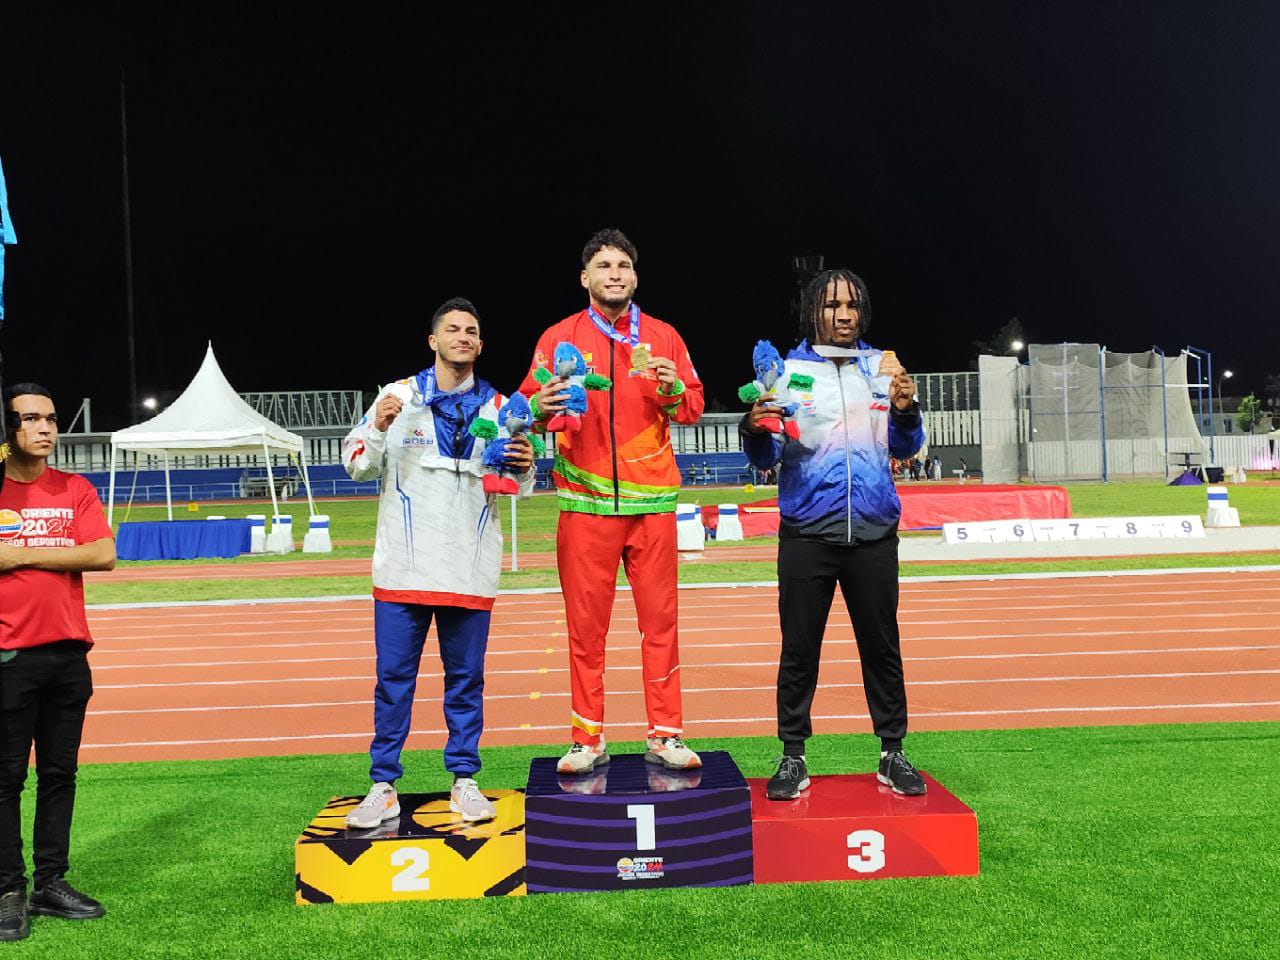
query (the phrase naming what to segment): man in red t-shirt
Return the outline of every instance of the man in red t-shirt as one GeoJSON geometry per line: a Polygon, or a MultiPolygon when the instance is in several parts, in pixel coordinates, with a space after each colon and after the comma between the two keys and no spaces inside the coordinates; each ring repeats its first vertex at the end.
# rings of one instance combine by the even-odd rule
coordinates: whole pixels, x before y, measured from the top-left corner
{"type": "Polygon", "coordinates": [[[85,614],[82,572],[113,569],[116,557],[115,542],[95,489],[85,478],[46,466],[57,439],[56,411],[49,391],[34,383],[9,385],[3,396],[5,427],[11,455],[3,464],[5,482],[0,491],[0,940],[18,940],[29,935],[28,913],[74,919],[103,917],[104,906],[66,883],[79,745],[92,685],[87,655],[92,642],[85,614]],[[34,743],[38,786],[35,811],[33,889],[28,901],[21,833],[20,800],[34,743]]]}

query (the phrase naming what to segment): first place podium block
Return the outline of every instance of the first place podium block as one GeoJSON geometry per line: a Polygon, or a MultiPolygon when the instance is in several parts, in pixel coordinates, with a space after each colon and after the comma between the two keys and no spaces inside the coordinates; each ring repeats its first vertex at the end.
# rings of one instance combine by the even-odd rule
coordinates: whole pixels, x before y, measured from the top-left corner
{"type": "Polygon", "coordinates": [[[771,801],[765,796],[765,779],[750,779],[755,842],[755,883],[972,875],[979,873],[976,814],[931,776],[922,773],[927,785],[927,794],[916,797],[901,796],[878,782],[874,774],[812,777],[811,786],[793,801],[771,801]]]}
{"type": "Polygon", "coordinates": [[[671,771],[646,761],[643,755],[618,755],[609,764],[586,775],[558,776],[555,758],[538,758],[532,761],[525,802],[528,893],[541,893],[671,887],[708,887],[751,883],[753,874],[751,808],[747,783],[728,753],[717,751],[702,753],[703,768],[691,771],[671,771]]]}
{"type": "Polygon", "coordinates": [[[400,794],[401,816],[370,830],[346,829],[345,817],[364,797],[335,797],[312,821],[295,843],[296,904],[474,898],[524,894],[524,797],[519,790],[485,790],[497,809],[497,818],[487,823],[467,824],[449,810],[449,793],[400,794]]]}

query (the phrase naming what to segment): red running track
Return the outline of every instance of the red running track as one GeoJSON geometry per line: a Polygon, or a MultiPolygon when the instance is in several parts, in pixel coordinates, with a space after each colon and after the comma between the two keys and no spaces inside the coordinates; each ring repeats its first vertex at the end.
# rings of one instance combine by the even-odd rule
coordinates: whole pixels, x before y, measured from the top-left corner
{"type": "MultiPolygon", "coordinates": [[[[933,730],[1172,722],[1280,720],[1280,571],[903,583],[900,615],[913,730],[933,730]]],[[[93,610],[95,698],[91,701],[81,756],[87,762],[363,751],[371,735],[373,652],[371,604],[367,601],[326,601],[93,610]]],[[[691,737],[774,734],[774,683],[778,642],[775,588],[757,587],[682,589],[680,617],[686,734],[691,737]]],[[[487,663],[486,746],[568,741],[568,675],[562,597],[552,594],[502,595],[496,605],[487,663]]],[[[820,688],[814,705],[815,732],[870,732],[848,616],[837,606],[827,630],[820,688]]],[[[637,631],[630,593],[620,592],[610,634],[606,720],[611,739],[637,739],[644,734],[637,631]]],[[[444,743],[438,658],[425,656],[409,748],[438,750],[444,743]]]]}

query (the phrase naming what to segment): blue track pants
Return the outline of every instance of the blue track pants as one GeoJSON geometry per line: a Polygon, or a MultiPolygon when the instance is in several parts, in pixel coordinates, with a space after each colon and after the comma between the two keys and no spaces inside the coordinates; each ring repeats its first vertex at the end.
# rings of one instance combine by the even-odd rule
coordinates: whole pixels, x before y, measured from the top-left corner
{"type": "Polygon", "coordinates": [[[411,726],[412,706],[425,639],[433,617],[436,621],[441,658],[444,668],[444,717],[449,734],[443,757],[446,770],[461,776],[471,776],[480,769],[478,745],[483,726],[484,660],[490,624],[490,612],[455,607],[408,604],[376,600],[374,613],[377,681],[374,697],[374,738],[370,746],[372,782],[395,782],[403,775],[401,753],[411,726]]]}

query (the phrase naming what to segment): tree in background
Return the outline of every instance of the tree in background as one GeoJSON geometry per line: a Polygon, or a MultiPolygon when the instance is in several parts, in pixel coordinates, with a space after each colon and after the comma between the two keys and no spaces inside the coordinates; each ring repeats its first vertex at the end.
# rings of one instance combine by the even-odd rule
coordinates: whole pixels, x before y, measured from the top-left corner
{"type": "Polygon", "coordinates": [[[970,369],[978,370],[977,357],[983,355],[1003,356],[1016,354],[1021,351],[1012,347],[1015,341],[1025,345],[1026,339],[1019,318],[1015,316],[1008,321],[987,340],[973,340],[972,345],[974,352],[970,362],[970,369]]]}
{"type": "Polygon", "coordinates": [[[1260,422],[1262,415],[1261,404],[1257,397],[1252,393],[1242,399],[1237,416],[1237,422],[1242,432],[1252,433],[1256,425],[1260,422]]]}

